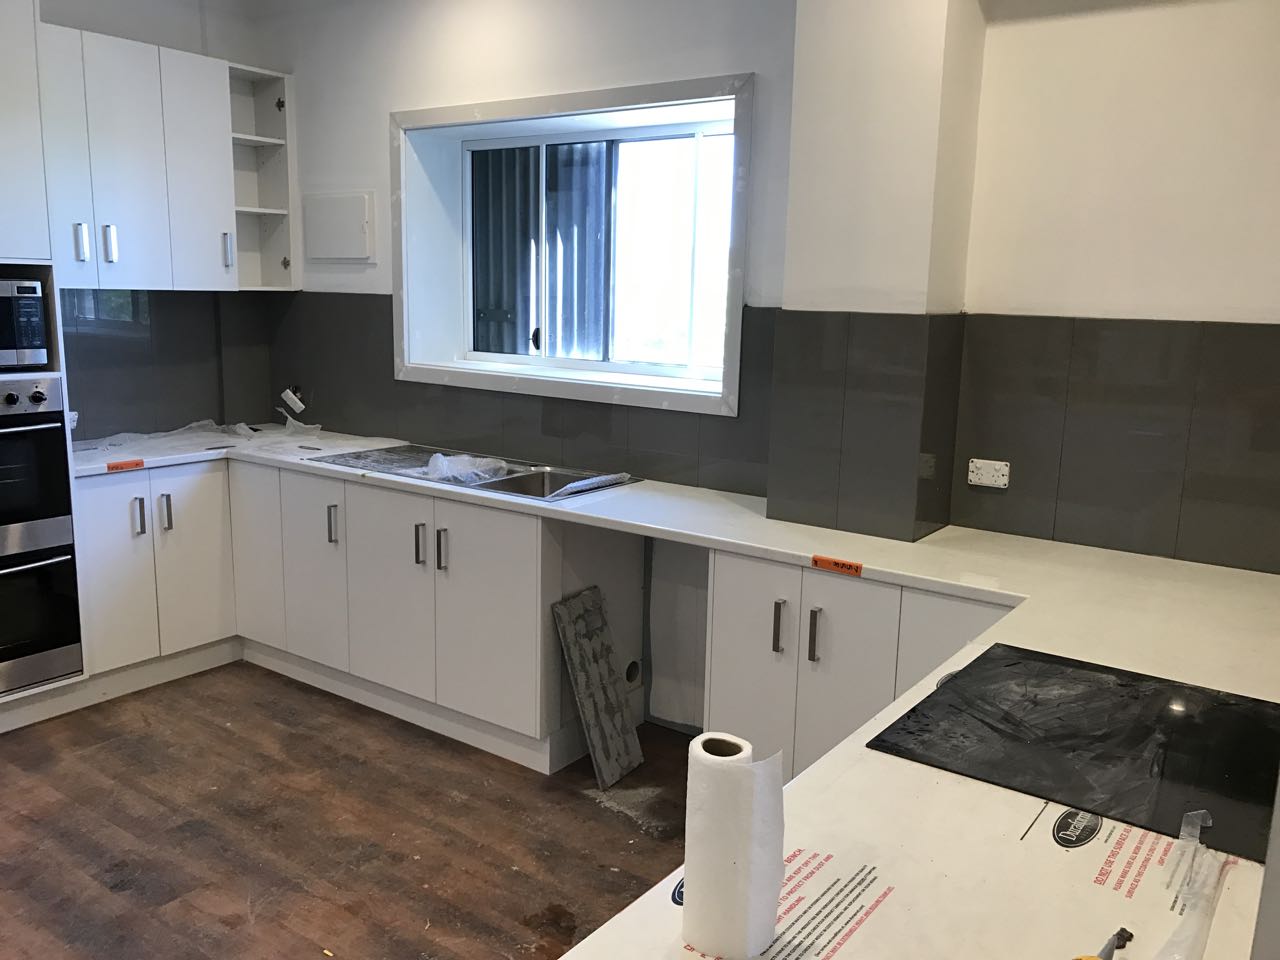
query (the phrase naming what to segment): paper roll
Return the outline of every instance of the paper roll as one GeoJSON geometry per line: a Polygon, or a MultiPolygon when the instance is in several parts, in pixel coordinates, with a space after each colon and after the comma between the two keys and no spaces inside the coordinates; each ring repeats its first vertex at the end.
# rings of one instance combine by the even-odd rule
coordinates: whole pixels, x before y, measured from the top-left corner
{"type": "Polygon", "coordinates": [[[706,955],[732,960],[748,960],[761,954],[773,940],[783,873],[783,810],[781,754],[754,763],[751,743],[724,733],[707,733],[696,738],[690,746],[686,821],[683,911],[683,936],[687,944],[706,955]]]}

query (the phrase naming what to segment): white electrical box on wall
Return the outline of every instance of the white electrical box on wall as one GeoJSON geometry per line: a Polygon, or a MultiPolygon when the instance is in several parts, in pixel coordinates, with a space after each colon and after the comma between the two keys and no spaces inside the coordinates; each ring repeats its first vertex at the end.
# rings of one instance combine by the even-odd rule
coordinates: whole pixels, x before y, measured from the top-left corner
{"type": "Polygon", "coordinates": [[[325,194],[308,194],[303,199],[304,247],[308,260],[347,261],[375,263],[373,190],[356,192],[325,194]]]}
{"type": "Polygon", "coordinates": [[[1010,462],[979,459],[970,459],[968,469],[968,483],[972,486],[990,487],[1001,489],[1008,489],[1010,481],[1010,462]]]}

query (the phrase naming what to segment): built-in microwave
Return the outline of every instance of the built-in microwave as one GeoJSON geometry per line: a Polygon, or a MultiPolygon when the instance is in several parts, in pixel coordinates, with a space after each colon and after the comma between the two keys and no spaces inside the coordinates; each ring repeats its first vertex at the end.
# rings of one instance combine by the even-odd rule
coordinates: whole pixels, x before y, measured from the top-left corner
{"type": "Polygon", "coordinates": [[[0,369],[45,369],[49,363],[49,337],[42,285],[39,281],[0,279],[0,369]]]}

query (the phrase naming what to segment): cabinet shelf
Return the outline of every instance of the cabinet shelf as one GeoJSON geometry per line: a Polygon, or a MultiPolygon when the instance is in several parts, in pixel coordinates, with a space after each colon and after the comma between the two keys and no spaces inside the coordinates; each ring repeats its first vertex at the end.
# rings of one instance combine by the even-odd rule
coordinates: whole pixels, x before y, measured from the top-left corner
{"type": "Polygon", "coordinates": [[[234,145],[252,147],[277,147],[286,145],[285,139],[233,132],[232,141],[234,145]]]}
{"type": "Polygon", "coordinates": [[[234,211],[238,214],[252,215],[259,216],[289,216],[289,210],[282,208],[247,206],[237,206],[234,211]]]}

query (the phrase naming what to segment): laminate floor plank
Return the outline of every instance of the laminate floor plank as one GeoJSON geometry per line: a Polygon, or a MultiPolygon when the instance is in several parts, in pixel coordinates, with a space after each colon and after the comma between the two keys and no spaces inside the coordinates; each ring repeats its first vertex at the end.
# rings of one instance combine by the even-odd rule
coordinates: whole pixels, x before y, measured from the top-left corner
{"type": "Polygon", "coordinates": [[[5,960],[287,958],[332,955],[339,960],[467,960],[498,957],[555,959],[681,862],[685,765],[688,738],[650,725],[641,729],[647,763],[605,795],[597,791],[588,759],[550,778],[243,662],[154,688],[0,736],[0,935],[5,960]]]}

